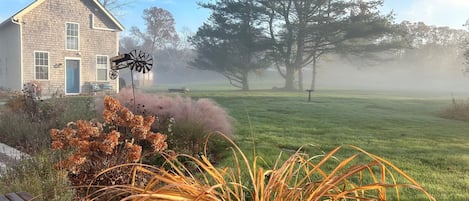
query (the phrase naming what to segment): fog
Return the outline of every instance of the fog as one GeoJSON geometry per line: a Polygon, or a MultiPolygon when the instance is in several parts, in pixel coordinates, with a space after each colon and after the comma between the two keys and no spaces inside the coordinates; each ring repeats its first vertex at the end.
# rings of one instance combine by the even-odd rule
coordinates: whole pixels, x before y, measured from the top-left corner
{"type": "MultiPolygon", "coordinates": [[[[318,64],[316,90],[329,90],[333,89],[352,90],[405,91],[414,91],[448,93],[469,93],[469,77],[465,76],[462,71],[466,67],[463,63],[463,58],[452,51],[437,50],[431,51],[427,50],[425,54],[410,53],[406,56],[397,57],[384,61],[375,61],[361,57],[347,58],[335,55],[322,58],[318,64]]],[[[167,70],[156,70],[157,73],[155,82],[157,86],[186,87],[190,88],[196,85],[210,85],[229,86],[228,80],[221,75],[217,73],[209,71],[203,71],[186,67],[167,70]]],[[[275,68],[270,68],[260,72],[251,74],[250,85],[251,89],[270,89],[274,87],[282,88],[284,81],[278,73],[275,68]]],[[[305,67],[303,71],[304,77],[304,89],[310,89],[312,75],[310,67],[305,67]]]]}
{"type": "MultiPolygon", "coordinates": [[[[469,77],[467,77],[461,72],[465,67],[461,59],[456,59],[450,62],[442,63],[437,60],[430,60],[430,62],[418,62],[422,59],[415,58],[415,62],[405,62],[399,61],[370,65],[359,66],[353,63],[338,62],[334,63],[322,63],[318,69],[317,84],[317,89],[350,89],[373,90],[421,91],[426,92],[469,92],[469,77]]],[[[309,76],[304,80],[311,80],[310,70],[304,73],[309,76]]]]}

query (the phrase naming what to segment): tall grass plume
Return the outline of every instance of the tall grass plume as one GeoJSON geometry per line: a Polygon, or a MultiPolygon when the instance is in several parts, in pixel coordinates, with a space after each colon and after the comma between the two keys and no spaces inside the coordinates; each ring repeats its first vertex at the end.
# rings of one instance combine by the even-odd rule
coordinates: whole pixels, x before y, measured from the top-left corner
{"type": "Polygon", "coordinates": [[[92,198],[96,199],[109,194],[129,193],[131,194],[122,200],[167,200],[171,201],[184,200],[201,200],[205,201],[234,200],[242,201],[249,200],[257,201],[294,200],[383,200],[400,200],[400,192],[402,188],[411,189],[420,194],[427,200],[434,201],[435,199],[414,180],[400,169],[388,161],[354,146],[344,146],[338,147],[323,155],[310,157],[302,153],[301,149],[294,153],[285,162],[278,159],[271,169],[264,169],[258,165],[259,157],[255,157],[251,162],[236,144],[228,138],[227,140],[233,145],[232,149],[235,163],[233,167],[215,167],[206,156],[196,157],[182,154],[177,157],[166,157],[166,162],[171,168],[164,168],[138,164],[129,164],[135,167],[137,173],[143,173],[152,175],[152,179],[143,188],[135,185],[119,186],[115,185],[104,187],[95,193],[92,198]],[[351,156],[339,160],[335,155],[340,151],[351,152],[350,148],[355,152],[351,156]],[[198,166],[197,171],[187,166],[187,159],[198,166]]]}

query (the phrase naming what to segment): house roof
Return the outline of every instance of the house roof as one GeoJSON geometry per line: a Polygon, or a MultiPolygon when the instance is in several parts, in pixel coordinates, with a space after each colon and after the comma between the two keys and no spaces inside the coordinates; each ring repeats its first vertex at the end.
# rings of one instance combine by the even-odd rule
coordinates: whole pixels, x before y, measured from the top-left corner
{"type": "MultiPolygon", "coordinates": [[[[35,0],[35,1],[31,3],[27,6],[21,10],[19,11],[11,17],[6,19],[4,22],[0,23],[0,27],[5,24],[11,21],[16,21],[29,12],[45,1],[46,0],[35,0]]],[[[123,26],[98,0],[92,0],[93,3],[104,12],[119,29],[121,31],[125,30],[123,26]]]]}

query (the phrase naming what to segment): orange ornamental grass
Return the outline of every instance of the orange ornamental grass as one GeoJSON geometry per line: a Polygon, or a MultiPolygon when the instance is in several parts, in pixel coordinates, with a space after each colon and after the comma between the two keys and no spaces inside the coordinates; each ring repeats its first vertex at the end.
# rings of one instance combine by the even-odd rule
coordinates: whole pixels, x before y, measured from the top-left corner
{"type": "Polygon", "coordinates": [[[282,163],[280,155],[273,167],[268,171],[258,166],[259,156],[251,162],[234,142],[227,138],[233,146],[234,167],[215,167],[204,154],[199,158],[187,155],[170,156],[165,154],[166,162],[171,168],[156,167],[142,164],[127,164],[107,169],[102,174],[124,166],[130,166],[135,168],[132,175],[133,181],[131,185],[113,185],[104,187],[89,195],[89,200],[100,200],[104,197],[110,197],[124,194],[128,196],[118,198],[124,200],[152,200],[185,201],[193,200],[206,201],[243,201],[247,200],[258,201],[279,201],[356,200],[364,201],[389,200],[400,200],[400,189],[413,189],[418,200],[435,200],[424,188],[397,167],[384,159],[355,146],[344,146],[338,147],[324,155],[309,157],[305,154],[300,149],[282,163]],[[151,175],[151,179],[144,187],[136,185],[135,177],[140,174],[151,175]],[[349,153],[351,148],[355,153],[347,158],[340,160],[336,156],[339,151],[349,153]],[[190,168],[187,164],[197,165],[198,169],[190,168]],[[185,160],[176,160],[181,157],[185,160]]]}
{"type": "MultiPolygon", "coordinates": [[[[132,172],[132,168],[122,168],[97,177],[98,173],[110,167],[117,166],[121,164],[137,162],[141,160],[143,150],[141,143],[150,144],[151,150],[145,150],[151,154],[159,154],[167,148],[166,139],[166,135],[150,132],[151,126],[156,118],[152,117],[143,117],[140,115],[134,115],[131,111],[124,107],[116,100],[109,96],[105,96],[104,109],[103,113],[104,123],[93,121],[80,120],[68,123],[66,127],[61,130],[57,129],[52,129],[50,133],[52,140],[51,149],[58,150],[71,151],[70,156],[66,159],[59,162],[55,167],[67,170],[69,179],[74,186],[103,185],[126,184],[130,184],[131,180],[128,176],[132,172]]],[[[84,196],[85,190],[78,190],[78,196],[84,196]]]]}

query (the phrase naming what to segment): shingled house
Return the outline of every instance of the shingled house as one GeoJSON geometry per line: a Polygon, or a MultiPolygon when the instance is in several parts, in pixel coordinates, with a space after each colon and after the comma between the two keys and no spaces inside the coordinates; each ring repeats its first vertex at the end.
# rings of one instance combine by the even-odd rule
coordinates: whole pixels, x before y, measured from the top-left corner
{"type": "Polygon", "coordinates": [[[119,89],[117,80],[110,80],[108,75],[110,65],[108,59],[118,54],[119,38],[119,32],[124,30],[123,26],[119,23],[115,17],[96,0],[36,0],[0,24],[0,87],[7,89],[20,90],[25,84],[33,82],[38,83],[41,88],[42,95],[50,95],[57,92],[71,95],[90,92],[90,84],[99,84],[109,86],[115,91],[119,89]]]}

